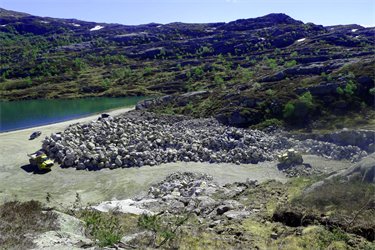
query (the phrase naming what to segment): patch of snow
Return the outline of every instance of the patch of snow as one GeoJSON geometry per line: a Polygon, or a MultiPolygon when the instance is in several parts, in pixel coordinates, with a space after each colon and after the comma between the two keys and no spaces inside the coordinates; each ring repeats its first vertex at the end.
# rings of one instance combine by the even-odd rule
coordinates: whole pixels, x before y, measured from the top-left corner
{"type": "Polygon", "coordinates": [[[78,24],[72,23],[72,25],[78,27],[82,25],[78,24]]]}
{"type": "Polygon", "coordinates": [[[370,28],[375,27],[375,25],[371,26],[361,25],[359,25],[365,28],[370,28]]]}
{"type": "Polygon", "coordinates": [[[156,27],[159,28],[160,28],[164,25],[160,25],[158,26],[156,27]]]}
{"type": "Polygon", "coordinates": [[[359,38],[361,36],[357,36],[354,38],[359,38]]]}
{"type": "Polygon", "coordinates": [[[267,40],[265,38],[261,37],[259,38],[262,40],[267,40]]]}
{"type": "Polygon", "coordinates": [[[307,38],[301,38],[303,39],[298,39],[297,42],[301,42],[305,40],[307,38]]]}
{"type": "Polygon", "coordinates": [[[0,25],[1,27],[5,27],[6,25],[5,23],[4,25],[0,25]]]}
{"type": "Polygon", "coordinates": [[[359,29],[352,29],[351,32],[355,32],[359,29]]]}
{"type": "Polygon", "coordinates": [[[51,22],[46,21],[39,21],[42,23],[46,23],[47,24],[51,22]]]}
{"type": "Polygon", "coordinates": [[[105,27],[103,26],[98,25],[93,28],[89,30],[91,31],[94,31],[99,30],[105,27]]]}

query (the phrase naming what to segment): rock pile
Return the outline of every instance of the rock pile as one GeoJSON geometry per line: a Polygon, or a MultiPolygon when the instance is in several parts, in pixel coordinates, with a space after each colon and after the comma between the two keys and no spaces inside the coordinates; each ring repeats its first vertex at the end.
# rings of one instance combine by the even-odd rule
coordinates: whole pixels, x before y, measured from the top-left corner
{"type": "Polygon", "coordinates": [[[193,197],[198,196],[204,192],[206,193],[212,191],[214,192],[219,186],[213,181],[213,177],[209,175],[204,173],[199,173],[185,172],[183,173],[177,172],[169,175],[161,182],[153,185],[150,187],[148,196],[151,198],[157,198],[164,197],[168,195],[179,197],[193,197]]]}
{"type": "Polygon", "coordinates": [[[308,139],[301,141],[290,138],[284,143],[290,147],[294,147],[295,150],[309,154],[322,156],[328,159],[338,160],[342,160],[344,159],[353,162],[357,162],[363,157],[367,156],[367,152],[365,150],[361,150],[358,146],[354,146],[350,145],[346,146],[339,146],[333,143],[328,142],[324,142],[311,139],[308,139]]]}
{"type": "Polygon", "coordinates": [[[147,195],[141,197],[137,196],[134,200],[134,206],[143,209],[149,209],[154,212],[160,212],[165,210],[169,210],[175,212],[190,212],[194,213],[202,218],[209,217],[214,217],[218,215],[223,215],[230,219],[249,217],[249,211],[244,211],[244,205],[232,199],[231,198],[242,192],[251,185],[255,185],[255,181],[249,181],[246,183],[230,184],[223,186],[218,185],[210,175],[204,173],[180,172],[176,172],[168,175],[165,179],[158,183],[151,186],[147,195]],[[225,199],[221,198],[219,196],[225,197],[225,199]]]}
{"type": "Polygon", "coordinates": [[[283,153],[286,149],[294,147],[297,151],[320,155],[336,160],[346,159],[353,161],[357,161],[368,153],[355,146],[337,146],[336,144],[311,140],[299,141],[269,134],[256,130],[251,130],[221,125],[216,119],[190,119],[181,116],[153,115],[147,112],[140,113],[136,112],[113,118],[106,118],[86,124],[72,124],[63,132],[59,134],[52,134],[44,139],[42,147],[52,159],[56,160],[64,167],[75,167],[79,169],[85,169],[92,170],[104,168],[117,168],[140,167],[146,165],[152,166],[170,162],[185,161],[220,163],[233,163],[237,164],[271,160],[275,159],[277,155],[283,153]]]}
{"type": "Polygon", "coordinates": [[[260,161],[271,160],[275,157],[278,144],[273,143],[274,137],[259,131],[247,130],[220,125],[215,119],[206,119],[184,120],[173,123],[168,123],[158,119],[141,119],[122,116],[110,120],[104,119],[86,124],[78,124],[72,125],[60,134],[53,134],[43,140],[43,148],[51,158],[55,159],[66,167],[77,167],[77,169],[93,169],[127,167],[139,167],[145,165],[157,165],[163,163],[180,161],[211,162],[230,162],[238,164],[260,161]]]}

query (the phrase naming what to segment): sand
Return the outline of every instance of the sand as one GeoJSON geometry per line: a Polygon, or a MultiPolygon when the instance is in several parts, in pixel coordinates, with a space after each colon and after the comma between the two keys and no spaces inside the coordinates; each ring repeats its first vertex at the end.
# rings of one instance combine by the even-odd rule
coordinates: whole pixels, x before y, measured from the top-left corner
{"type": "MultiPolygon", "coordinates": [[[[212,175],[221,185],[230,182],[252,180],[257,180],[261,182],[268,179],[275,179],[283,182],[287,180],[283,173],[278,170],[276,161],[253,164],[243,164],[239,165],[231,164],[190,163],[182,162],[164,164],[157,166],[146,166],[139,168],[113,169],[103,169],[99,171],[80,171],[73,168],[62,168],[57,164],[48,172],[40,172],[30,165],[27,154],[32,153],[41,148],[41,140],[52,133],[62,131],[71,124],[78,123],[87,123],[98,118],[99,114],[91,116],[64,122],[38,127],[4,133],[0,133],[0,198],[7,200],[17,199],[23,201],[34,199],[45,202],[45,198],[49,192],[53,199],[65,205],[73,204],[77,192],[81,196],[83,203],[97,204],[102,201],[115,200],[123,200],[133,197],[142,191],[147,191],[150,185],[162,180],[167,174],[178,171],[204,172],[212,175]],[[37,130],[42,131],[42,135],[34,140],[29,140],[30,134],[37,130]]],[[[332,161],[316,156],[305,156],[305,162],[323,169],[329,167],[328,171],[344,168],[349,163],[332,161]]],[[[123,108],[107,112],[113,117],[133,109],[131,108],[123,108]]]]}

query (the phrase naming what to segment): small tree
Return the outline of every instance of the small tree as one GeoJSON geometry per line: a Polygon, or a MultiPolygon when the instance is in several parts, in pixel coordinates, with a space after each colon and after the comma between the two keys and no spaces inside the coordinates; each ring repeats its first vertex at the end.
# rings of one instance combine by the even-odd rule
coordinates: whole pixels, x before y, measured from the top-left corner
{"type": "Polygon", "coordinates": [[[290,117],[294,114],[294,111],[295,109],[293,104],[286,104],[286,105],[283,111],[284,114],[283,115],[285,118],[290,117]]]}
{"type": "Polygon", "coordinates": [[[357,89],[357,86],[351,81],[349,81],[346,85],[345,89],[344,90],[347,97],[350,97],[354,94],[353,90],[357,89]]]}
{"type": "Polygon", "coordinates": [[[302,102],[304,102],[310,106],[312,105],[312,96],[309,90],[308,92],[307,92],[302,96],[298,99],[302,102]]]}
{"type": "Polygon", "coordinates": [[[337,87],[336,90],[339,95],[342,95],[344,92],[341,87],[337,87]]]}

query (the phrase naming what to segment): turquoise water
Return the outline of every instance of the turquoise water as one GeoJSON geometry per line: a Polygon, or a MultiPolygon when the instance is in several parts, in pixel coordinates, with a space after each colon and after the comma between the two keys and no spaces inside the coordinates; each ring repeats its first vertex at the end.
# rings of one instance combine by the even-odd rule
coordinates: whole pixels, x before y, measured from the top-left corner
{"type": "Polygon", "coordinates": [[[135,97],[113,98],[99,97],[101,98],[89,98],[68,100],[50,99],[27,100],[23,101],[7,102],[0,102],[0,132],[22,129],[37,126],[64,121],[89,115],[111,109],[134,105],[139,101],[150,98],[151,97],[135,97]]]}

